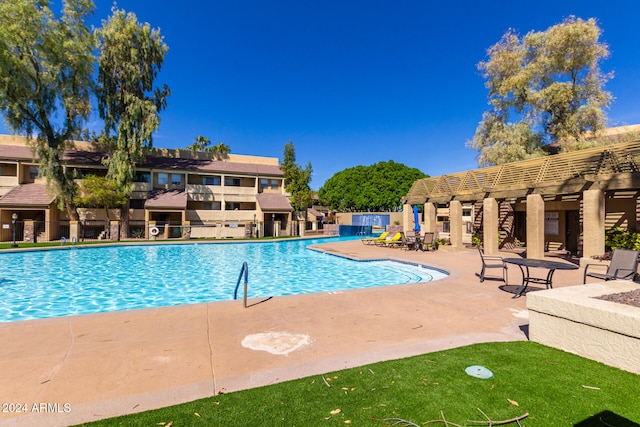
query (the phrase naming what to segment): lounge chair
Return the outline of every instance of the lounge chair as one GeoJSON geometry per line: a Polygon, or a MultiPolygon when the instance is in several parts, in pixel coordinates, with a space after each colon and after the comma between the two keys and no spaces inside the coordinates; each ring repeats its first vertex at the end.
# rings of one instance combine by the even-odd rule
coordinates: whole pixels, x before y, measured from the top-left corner
{"type": "Polygon", "coordinates": [[[398,232],[394,234],[394,236],[390,238],[387,235],[387,238],[380,241],[376,241],[375,244],[378,246],[394,246],[398,245],[402,243],[402,233],[398,232]]]}
{"type": "Polygon", "coordinates": [[[389,233],[389,232],[386,231],[382,233],[377,237],[367,238],[361,240],[363,244],[367,245],[371,245],[374,244],[379,241],[384,241],[387,237],[389,233]]]}
{"type": "Polygon", "coordinates": [[[480,282],[483,282],[485,279],[485,270],[489,268],[498,268],[502,269],[502,279],[505,283],[508,283],[508,273],[507,266],[502,257],[498,256],[488,256],[483,253],[482,249],[478,246],[478,250],[480,254],[482,262],[482,268],[479,274],[480,282]]]}
{"type": "Polygon", "coordinates": [[[589,268],[595,266],[605,266],[602,264],[587,264],[585,267],[583,284],[586,284],[587,277],[592,277],[606,281],[619,279],[632,280],[634,279],[637,272],[639,251],[618,248],[614,250],[611,261],[605,273],[589,272],[589,268]]]}

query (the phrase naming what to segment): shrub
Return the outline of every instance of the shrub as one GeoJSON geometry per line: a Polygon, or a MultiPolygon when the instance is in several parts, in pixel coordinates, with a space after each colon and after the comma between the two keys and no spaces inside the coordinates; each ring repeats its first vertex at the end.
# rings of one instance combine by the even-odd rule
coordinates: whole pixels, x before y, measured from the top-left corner
{"type": "Polygon", "coordinates": [[[618,227],[605,230],[605,244],[607,249],[612,251],[617,248],[620,248],[636,250],[640,250],[640,233],[628,230],[624,230],[618,227]]]}

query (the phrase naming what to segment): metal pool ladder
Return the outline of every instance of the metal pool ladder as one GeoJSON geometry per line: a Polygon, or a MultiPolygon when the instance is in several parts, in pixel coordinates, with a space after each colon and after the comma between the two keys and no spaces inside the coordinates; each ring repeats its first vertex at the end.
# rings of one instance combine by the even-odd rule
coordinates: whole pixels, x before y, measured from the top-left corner
{"type": "Polygon", "coordinates": [[[244,274],[244,308],[247,308],[247,299],[248,277],[248,265],[246,261],[244,261],[237,282],[234,293],[234,300],[238,299],[237,298],[238,289],[242,278],[244,274]]]}

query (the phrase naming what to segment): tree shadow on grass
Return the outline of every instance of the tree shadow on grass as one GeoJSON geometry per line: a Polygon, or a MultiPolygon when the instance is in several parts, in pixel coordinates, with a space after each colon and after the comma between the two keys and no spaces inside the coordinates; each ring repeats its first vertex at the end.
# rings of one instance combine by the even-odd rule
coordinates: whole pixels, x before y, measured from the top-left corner
{"type": "Polygon", "coordinates": [[[574,427],[601,427],[605,426],[626,427],[640,427],[640,424],[627,419],[610,411],[605,410],[582,421],[574,425],[574,427]]]}

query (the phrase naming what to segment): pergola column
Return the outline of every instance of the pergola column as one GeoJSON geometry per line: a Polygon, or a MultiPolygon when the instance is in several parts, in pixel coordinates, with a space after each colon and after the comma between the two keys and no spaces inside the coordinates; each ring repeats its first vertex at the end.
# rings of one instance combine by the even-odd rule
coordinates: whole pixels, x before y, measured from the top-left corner
{"type": "Polygon", "coordinates": [[[485,255],[497,255],[499,248],[498,240],[499,226],[499,205],[495,198],[487,198],[483,200],[483,247],[485,255]]]}
{"type": "Polygon", "coordinates": [[[403,206],[403,213],[402,218],[403,230],[406,234],[409,231],[413,230],[413,227],[411,227],[411,224],[413,224],[413,214],[412,205],[407,203],[406,202],[403,206]]]}
{"type": "Polygon", "coordinates": [[[597,189],[583,190],[583,258],[590,258],[594,255],[603,255],[605,248],[605,199],[603,191],[597,189]]]}
{"type": "Polygon", "coordinates": [[[544,200],[540,194],[531,194],[527,196],[526,203],[526,238],[527,258],[538,259],[544,259],[544,248],[545,244],[544,237],[544,215],[545,211],[544,200]]]}
{"type": "Polygon", "coordinates": [[[429,232],[436,232],[437,215],[437,209],[434,203],[428,202],[424,204],[424,230],[422,231],[429,232]]]}
{"type": "Polygon", "coordinates": [[[463,225],[462,216],[462,205],[460,201],[454,200],[450,202],[449,210],[450,230],[450,242],[453,250],[460,250],[464,248],[462,236],[463,225]]]}

